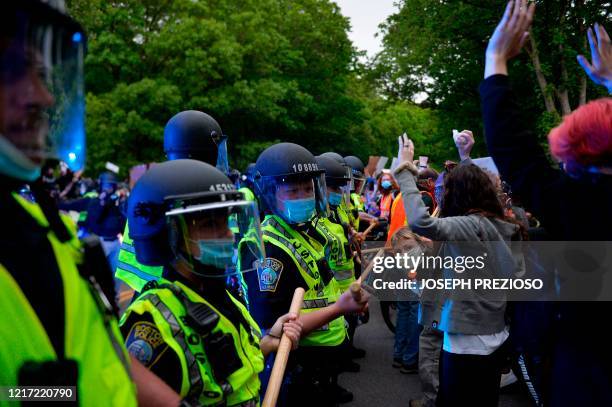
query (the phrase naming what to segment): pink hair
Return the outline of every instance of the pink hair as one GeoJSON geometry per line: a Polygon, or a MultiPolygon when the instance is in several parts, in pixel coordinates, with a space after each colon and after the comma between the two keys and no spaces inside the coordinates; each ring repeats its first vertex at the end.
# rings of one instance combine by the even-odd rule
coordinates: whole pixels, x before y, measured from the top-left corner
{"type": "Polygon", "coordinates": [[[551,131],[548,136],[551,153],[565,163],[585,166],[607,164],[612,163],[612,98],[602,98],[589,102],[563,118],[562,123],[551,131]]]}

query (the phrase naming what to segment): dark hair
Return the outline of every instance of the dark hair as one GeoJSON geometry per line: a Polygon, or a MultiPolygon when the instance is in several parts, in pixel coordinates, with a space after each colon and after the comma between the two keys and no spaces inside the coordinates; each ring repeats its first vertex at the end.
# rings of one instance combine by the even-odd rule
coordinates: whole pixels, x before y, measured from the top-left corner
{"type": "Polygon", "coordinates": [[[417,178],[419,180],[427,180],[431,179],[434,183],[439,175],[434,169],[430,168],[425,168],[420,170],[419,170],[417,178]]]}
{"type": "Polygon", "coordinates": [[[486,173],[476,165],[470,164],[468,165],[459,165],[451,171],[447,173],[444,182],[444,189],[443,202],[440,217],[463,216],[475,213],[481,213],[488,217],[494,217],[505,220],[504,211],[498,196],[497,190],[486,173]]]}
{"type": "Polygon", "coordinates": [[[417,188],[421,191],[425,191],[430,193],[430,194],[434,195],[434,185],[436,180],[439,174],[434,170],[430,168],[420,169],[417,176],[417,188]],[[431,179],[431,185],[429,182],[431,179]]]}

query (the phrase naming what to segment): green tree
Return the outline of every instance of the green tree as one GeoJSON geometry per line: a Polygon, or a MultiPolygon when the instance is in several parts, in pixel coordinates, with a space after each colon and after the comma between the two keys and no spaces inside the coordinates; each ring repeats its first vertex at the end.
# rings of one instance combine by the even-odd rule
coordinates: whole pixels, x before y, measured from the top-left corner
{"type": "Polygon", "coordinates": [[[215,117],[229,136],[230,158],[231,165],[240,166],[255,159],[262,148],[275,140],[298,142],[313,150],[332,149],[341,142],[354,124],[363,120],[363,101],[350,95],[354,50],[347,34],[349,25],[336,4],[326,0],[181,0],[173,1],[135,0],[68,0],[71,13],[85,25],[89,35],[89,50],[86,61],[87,110],[90,168],[98,172],[107,160],[128,166],[134,163],[163,159],[162,144],[163,126],[172,115],[181,110],[195,109],[207,112],[215,117]]]}
{"type": "MultiPolygon", "coordinates": [[[[376,57],[369,75],[390,99],[411,99],[423,91],[429,96],[423,105],[437,108],[450,126],[477,129],[481,128],[479,101],[477,90],[484,68],[484,54],[488,39],[501,16],[505,1],[475,0],[466,1],[452,0],[400,0],[398,12],[389,17],[382,27],[384,50],[376,57]]],[[[513,63],[511,79],[519,96],[526,120],[544,133],[565,114],[588,100],[599,95],[601,91],[588,84],[585,76],[576,62],[575,55],[586,51],[585,27],[594,23],[609,21],[611,3],[606,0],[538,0],[536,18],[526,55],[513,63]]]]}

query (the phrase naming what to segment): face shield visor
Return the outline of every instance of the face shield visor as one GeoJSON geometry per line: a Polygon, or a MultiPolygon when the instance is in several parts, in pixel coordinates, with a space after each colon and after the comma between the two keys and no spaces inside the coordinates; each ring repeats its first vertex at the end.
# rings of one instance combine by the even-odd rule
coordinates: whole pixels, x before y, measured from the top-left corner
{"type": "Polygon", "coordinates": [[[305,174],[282,176],[272,176],[260,177],[257,181],[258,188],[265,204],[270,211],[284,219],[288,224],[299,224],[307,222],[317,217],[327,217],[327,189],[323,172],[305,174]]]}
{"type": "Polygon", "coordinates": [[[351,167],[344,165],[345,173],[345,174],[342,187],[343,195],[343,199],[346,205],[350,205],[351,182],[352,180],[352,171],[351,167]]]}
{"type": "Polygon", "coordinates": [[[359,195],[362,193],[365,185],[366,180],[364,176],[361,172],[353,171],[352,170],[351,185],[351,191],[359,195]]]}
{"type": "Polygon", "coordinates": [[[348,205],[350,202],[350,198],[351,182],[350,178],[333,178],[327,177],[326,180],[328,196],[328,202],[331,207],[336,207],[342,204],[348,205]]]}
{"type": "Polygon", "coordinates": [[[224,174],[229,175],[230,173],[230,169],[229,164],[227,143],[228,137],[225,135],[221,135],[215,142],[217,146],[217,161],[216,168],[223,172],[224,174]]]}
{"type": "Polygon", "coordinates": [[[166,214],[169,230],[170,245],[177,258],[185,260],[190,266],[193,273],[202,277],[217,277],[222,278],[255,270],[257,264],[261,264],[265,256],[257,206],[254,202],[244,201],[230,201],[228,202],[216,202],[190,205],[170,210],[166,214]],[[240,261],[246,256],[257,260],[249,264],[240,261]]]}
{"type": "Polygon", "coordinates": [[[85,135],[84,118],[85,108],[83,82],[83,63],[86,39],[81,27],[63,14],[42,5],[34,6],[29,2],[30,7],[27,11],[19,6],[8,7],[13,10],[0,18],[2,25],[0,32],[0,153],[7,162],[2,163],[11,167],[24,178],[31,178],[33,170],[38,172],[43,162],[49,158],[58,159],[67,163],[68,167],[74,171],[82,169],[85,163],[85,135]]]}

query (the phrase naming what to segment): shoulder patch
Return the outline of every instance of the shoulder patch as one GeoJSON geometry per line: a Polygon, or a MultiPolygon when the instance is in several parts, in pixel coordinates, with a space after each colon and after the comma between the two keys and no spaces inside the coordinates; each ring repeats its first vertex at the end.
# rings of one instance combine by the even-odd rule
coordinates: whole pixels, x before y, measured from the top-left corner
{"type": "Polygon", "coordinates": [[[269,258],[265,258],[260,267],[257,268],[258,278],[260,291],[266,292],[275,292],[283,269],[283,264],[278,259],[267,257],[269,258]]]}
{"type": "Polygon", "coordinates": [[[126,339],[127,351],[144,365],[149,368],[158,360],[161,355],[168,347],[164,341],[159,330],[153,323],[146,321],[140,321],[133,325],[126,339]]]}

